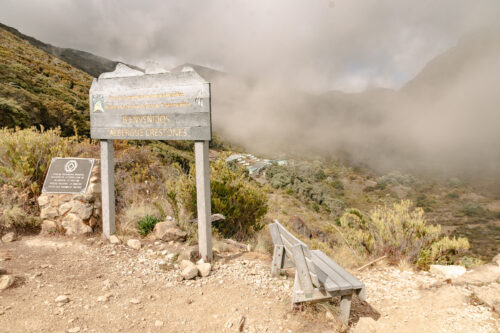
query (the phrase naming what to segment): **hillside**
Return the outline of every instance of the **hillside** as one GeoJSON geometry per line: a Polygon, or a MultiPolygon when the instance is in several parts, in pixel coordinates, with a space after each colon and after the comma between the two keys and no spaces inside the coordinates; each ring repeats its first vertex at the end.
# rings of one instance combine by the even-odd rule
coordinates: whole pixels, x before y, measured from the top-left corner
{"type": "Polygon", "coordinates": [[[15,127],[43,126],[46,128],[61,127],[63,135],[73,135],[75,128],[80,134],[89,135],[88,92],[92,78],[84,72],[49,54],[0,27],[0,126],[15,127]]]}
{"type": "Polygon", "coordinates": [[[0,23],[0,29],[6,30],[12,34],[29,43],[35,47],[46,52],[83,71],[94,77],[98,77],[101,73],[113,71],[118,62],[114,61],[83,51],[67,48],[58,47],[45,43],[30,36],[28,36],[20,32],[16,29],[0,23]]]}

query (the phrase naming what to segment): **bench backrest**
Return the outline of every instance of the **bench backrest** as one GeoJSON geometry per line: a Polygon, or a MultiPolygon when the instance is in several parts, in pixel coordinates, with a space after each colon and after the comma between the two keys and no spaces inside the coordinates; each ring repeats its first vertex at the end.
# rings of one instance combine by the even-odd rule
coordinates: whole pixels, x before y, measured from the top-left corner
{"type": "Polygon", "coordinates": [[[299,272],[301,282],[305,283],[307,288],[310,284],[319,287],[320,283],[318,276],[316,265],[312,262],[312,256],[310,250],[307,245],[292,234],[275,219],[274,223],[269,225],[271,236],[275,245],[283,245],[287,259],[291,261],[297,268],[298,274],[299,272]]]}

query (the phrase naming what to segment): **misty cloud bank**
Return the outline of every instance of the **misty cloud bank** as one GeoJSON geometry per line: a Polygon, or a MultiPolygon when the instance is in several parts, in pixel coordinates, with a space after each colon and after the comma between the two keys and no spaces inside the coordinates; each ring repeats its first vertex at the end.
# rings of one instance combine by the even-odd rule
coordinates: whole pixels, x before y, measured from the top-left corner
{"type": "Polygon", "coordinates": [[[325,154],[345,157],[381,170],[402,169],[488,175],[500,175],[500,133],[497,129],[500,118],[498,89],[500,76],[499,27],[495,23],[500,13],[500,4],[497,0],[479,1],[457,0],[429,1],[369,0],[279,0],[135,1],[131,0],[51,1],[3,0],[0,6],[0,21],[35,37],[59,46],[72,47],[140,66],[149,58],[171,67],[185,61],[223,70],[227,74],[208,77],[213,83],[213,123],[216,131],[252,150],[267,152],[286,151],[301,154],[325,154]],[[444,52],[426,67],[427,62],[444,52]]]}

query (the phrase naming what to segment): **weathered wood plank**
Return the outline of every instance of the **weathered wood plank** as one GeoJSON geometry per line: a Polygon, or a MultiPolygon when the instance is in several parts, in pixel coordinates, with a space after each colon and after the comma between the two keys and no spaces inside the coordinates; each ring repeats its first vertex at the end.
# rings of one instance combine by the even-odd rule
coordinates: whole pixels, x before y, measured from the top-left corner
{"type": "Polygon", "coordinates": [[[340,314],[339,316],[342,322],[346,325],[348,324],[350,313],[351,305],[352,295],[343,295],[345,296],[341,296],[340,307],[340,314]]]}
{"type": "Polygon", "coordinates": [[[313,250],[315,251],[312,251],[313,255],[317,257],[322,260],[325,264],[339,275],[346,281],[351,284],[352,288],[355,289],[360,289],[364,287],[364,284],[332,260],[321,251],[317,250],[313,250]]]}
{"type": "Polygon", "coordinates": [[[277,224],[273,223],[268,225],[269,228],[273,242],[276,245],[283,245],[279,230],[279,226],[277,224]]]}
{"type": "Polygon", "coordinates": [[[271,270],[271,274],[274,275],[279,275],[280,271],[283,266],[284,258],[284,253],[285,253],[283,245],[275,245],[274,248],[273,258],[271,270]]]}
{"type": "Polygon", "coordinates": [[[312,292],[314,288],[311,278],[310,272],[307,266],[302,247],[304,247],[300,244],[296,244],[292,249],[293,254],[297,270],[297,274],[296,277],[298,277],[300,284],[301,290],[307,294],[312,292]]]}
{"type": "Polygon", "coordinates": [[[211,216],[210,176],[209,175],[210,170],[209,161],[209,141],[195,141],[195,158],[196,178],[197,200],[198,226],[199,250],[201,256],[205,261],[210,262],[212,259],[212,239],[211,216]]]}

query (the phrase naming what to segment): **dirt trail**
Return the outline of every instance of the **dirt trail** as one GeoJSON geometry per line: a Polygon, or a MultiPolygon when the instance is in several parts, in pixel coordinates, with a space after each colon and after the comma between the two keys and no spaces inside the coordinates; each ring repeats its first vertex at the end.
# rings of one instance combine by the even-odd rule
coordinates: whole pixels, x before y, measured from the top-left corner
{"type": "MultiPolygon", "coordinates": [[[[339,323],[324,311],[293,311],[290,306],[292,278],[282,277],[274,278],[269,276],[269,259],[261,254],[243,252],[222,253],[218,258],[209,277],[188,281],[178,281],[178,270],[162,271],[157,263],[167,254],[181,251],[179,244],[147,243],[139,252],[122,245],[111,245],[98,238],[76,238],[32,236],[10,243],[0,244],[0,258],[11,258],[0,262],[0,266],[16,277],[16,284],[0,293],[0,332],[236,332],[242,320],[244,332],[335,332],[341,329],[339,323]],[[56,297],[66,295],[69,299],[68,303],[56,303],[56,297]]],[[[401,272],[394,267],[366,270],[359,277],[366,283],[369,305],[354,301],[351,326],[358,330],[384,332],[498,332],[499,318],[487,307],[470,303],[465,288],[452,286],[430,287],[439,280],[422,273],[401,272]]],[[[334,312],[336,307],[325,307],[334,312]]]]}

